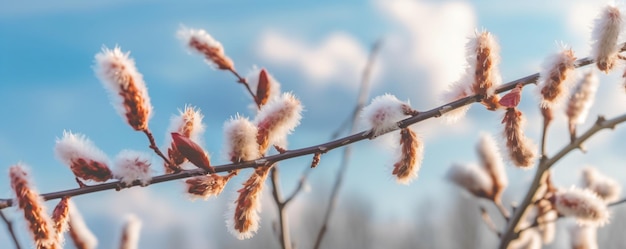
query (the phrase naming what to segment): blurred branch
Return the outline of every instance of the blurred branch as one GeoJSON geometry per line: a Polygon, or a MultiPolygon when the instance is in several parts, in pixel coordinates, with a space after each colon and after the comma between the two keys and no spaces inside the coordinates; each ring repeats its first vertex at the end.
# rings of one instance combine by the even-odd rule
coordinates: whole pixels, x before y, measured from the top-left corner
{"type": "Polygon", "coordinates": [[[501,233],[497,228],[493,221],[484,207],[480,206],[479,208],[480,210],[482,219],[489,229],[495,233],[498,237],[501,237],[501,233]]]}
{"type": "MultiPolygon", "coordinates": [[[[269,165],[281,161],[306,155],[312,155],[316,153],[325,153],[334,149],[367,139],[371,139],[372,131],[368,130],[340,138],[324,143],[303,148],[291,150],[275,155],[267,156],[254,160],[213,166],[216,173],[269,165]]],[[[398,128],[388,131],[387,133],[433,118],[437,118],[448,112],[464,106],[482,101],[483,96],[479,95],[472,95],[434,108],[423,112],[398,122],[398,128]]],[[[58,199],[67,196],[76,196],[113,189],[120,190],[122,186],[125,188],[140,186],[141,182],[137,180],[130,184],[123,185],[118,181],[111,182],[79,188],[41,194],[44,200],[58,199]]],[[[183,170],[179,172],[171,174],[161,175],[153,177],[149,184],[155,184],[202,175],[209,173],[203,169],[193,169],[191,170],[183,170]]],[[[519,84],[525,85],[534,84],[538,80],[539,74],[537,73],[510,82],[502,85],[496,89],[495,93],[500,93],[512,90],[519,84]]],[[[12,206],[14,203],[12,199],[0,199],[0,209],[12,206]]],[[[591,64],[593,60],[587,58],[576,61],[577,68],[591,64]]]]}
{"type": "Polygon", "coordinates": [[[273,197],[278,209],[278,213],[280,228],[278,236],[279,240],[281,244],[281,248],[286,249],[290,249],[292,248],[291,244],[290,233],[288,226],[288,224],[285,207],[286,207],[286,202],[282,200],[282,195],[279,183],[279,174],[278,169],[275,164],[275,167],[272,167],[271,174],[271,181],[273,188],[273,192],[272,190],[273,197]]]}
{"type": "MultiPolygon", "coordinates": [[[[344,176],[349,164],[352,147],[349,145],[344,148],[344,152],[340,166],[329,198],[329,202],[326,208],[323,221],[315,242],[314,249],[320,248],[322,241],[327,230],[328,223],[337,202],[339,191],[343,182],[344,176]]],[[[382,44],[382,40],[378,40],[372,47],[365,69],[364,69],[356,107],[353,112],[351,118],[351,134],[357,131],[357,121],[360,111],[364,106],[368,98],[370,80],[373,64],[382,44]]]]}
{"type": "Polygon", "coordinates": [[[5,215],[3,211],[4,210],[0,210],[0,216],[6,225],[8,231],[14,243],[16,249],[21,249],[21,247],[17,238],[14,230],[12,221],[8,220],[5,215]]]}
{"type": "Polygon", "coordinates": [[[544,182],[548,174],[546,174],[551,167],[562,158],[570,152],[576,149],[580,148],[581,144],[599,131],[605,129],[614,129],[616,125],[626,121],[626,114],[621,114],[623,115],[607,120],[603,116],[599,116],[594,125],[581,135],[569,144],[561,149],[557,154],[550,158],[545,156],[540,159],[538,168],[532,183],[522,203],[518,207],[511,220],[508,224],[501,241],[499,248],[502,249],[506,249],[511,241],[518,237],[520,232],[517,226],[527,209],[531,204],[534,196],[542,182],[544,182]]]}

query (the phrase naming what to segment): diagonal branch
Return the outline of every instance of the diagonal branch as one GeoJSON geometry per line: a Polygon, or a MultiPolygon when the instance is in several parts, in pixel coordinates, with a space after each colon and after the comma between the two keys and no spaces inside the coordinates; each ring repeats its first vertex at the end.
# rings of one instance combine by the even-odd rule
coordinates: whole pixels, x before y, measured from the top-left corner
{"type": "Polygon", "coordinates": [[[613,129],[616,125],[626,121],[626,114],[607,120],[601,116],[599,117],[594,125],[581,135],[569,144],[564,147],[552,157],[544,157],[540,160],[538,168],[532,183],[524,199],[517,209],[511,220],[508,224],[501,241],[499,248],[504,249],[508,247],[508,244],[518,236],[520,231],[517,226],[527,209],[531,204],[534,196],[542,182],[544,181],[547,176],[546,172],[558,161],[573,150],[580,148],[582,143],[601,130],[606,129],[613,129]]]}
{"type": "MultiPolygon", "coordinates": [[[[342,185],[345,174],[349,164],[352,147],[349,145],[344,148],[344,153],[341,162],[339,171],[336,177],[325,213],[323,221],[315,242],[314,249],[319,249],[324,236],[327,230],[328,222],[337,203],[339,191],[342,185]]],[[[360,111],[364,106],[368,98],[370,79],[372,68],[375,61],[375,57],[380,49],[383,40],[378,40],[372,47],[365,69],[364,69],[356,107],[351,118],[351,133],[356,132],[357,126],[357,121],[360,111]]]]}
{"type": "MultiPolygon", "coordinates": [[[[289,150],[284,153],[263,157],[256,160],[237,163],[224,164],[214,167],[216,173],[248,168],[253,168],[267,165],[292,158],[319,153],[325,153],[333,149],[346,146],[350,144],[371,138],[372,131],[368,130],[359,132],[355,134],[343,137],[327,142],[299,149],[289,150]]],[[[398,128],[387,132],[391,132],[432,118],[437,118],[450,111],[482,100],[482,96],[478,95],[472,95],[434,108],[423,112],[398,122],[398,128]]],[[[46,200],[57,199],[67,196],[75,196],[108,190],[119,189],[120,185],[119,181],[112,182],[85,187],[81,188],[71,189],[48,193],[41,195],[46,200]]],[[[204,175],[209,173],[202,169],[191,169],[171,174],[155,176],[148,184],[154,184],[187,178],[195,176],[204,175]]],[[[536,73],[510,82],[502,85],[496,89],[496,93],[500,93],[512,90],[519,84],[526,85],[536,83],[540,74],[536,73]]],[[[13,205],[13,199],[0,199],[0,210],[13,205]]],[[[581,67],[591,64],[593,60],[586,58],[577,61],[576,66],[581,67]]],[[[129,187],[140,186],[142,182],[136,181],[124,187],[129,187]]]]}
{"type": "Polygon", "coordinates": [[[16,249],[21,249],[20,243],[19,242],[16,236],[15,232],[13,228],[13,223],[5,216],[3,211],[1,209],[0,211],[0,216],[6,225],[8,231],[14,243],[16,249]]]}

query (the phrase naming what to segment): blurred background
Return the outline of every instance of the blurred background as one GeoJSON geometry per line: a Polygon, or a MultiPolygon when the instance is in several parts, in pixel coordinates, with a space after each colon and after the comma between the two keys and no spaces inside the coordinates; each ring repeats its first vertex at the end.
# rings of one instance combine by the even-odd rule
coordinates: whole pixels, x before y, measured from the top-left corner
{"type": "MultiPolygon", "coordinates": [[[[227,55],[232,58],[238,71],[245,74],[255,66],[266,68],[282,85],[282,91],[292,91],[305,105],[302,123],[289,138],[289,148],[301,148],[326,142],[354,110],[362,71],[374,41],[384,39],[371,79],[370,97],[390,92],[419,110],[428,110],[443,103],[439,96],[463,72],[465,44],[474,31],[485,29],[495,34],[501,46],[501,71],[504,83],[539,71],[544,58],[558,50],[561,42],[571,46],[580,59],[589,53],[591,24],[605,1],[561,0],[547,1],[411,1],[407,0],[335,1],[98,1],[18,1],[0,0],[0,172],[21,161],[29,166],[38,189],[43,193],[78,187],[70,170],[56,159],[52,148],[65,129],[85,134],[111,157],[124,149],[149,151],[144,135],[133,131],[111,106],[106,92],[93,73],[94,56],[104,46],[130,51],[147,84],[155,112],[149,124],[163,149],[169,119],[188,103],[200,108],[205,117],[204,147],[211,153],[213,165],[228,163],[223,153],[222,123],[238,113],[251,117],[249,96],[228,72],[213,70],[200,56],[189,53],[174,35],[180,26],[205,29],[223,44],[227,55]]],[[[503,223],[489,202],[475,199],[445,180],[445,173],[452,162],[478,162],[473,149],[481,131],[490,132],[500,139],[502,112],[492,113],[477,105],[457,124],[445,124],[437,118],[412,126],[425,142],[425,156],[418,178],[408,186],[397,184],[390,173],[396,156],[393,134],[356,144],[323,248],[494,248],[498,238],[481,222],[478,205],[486,206],[499,226],[503,223]]],[[[271,198],[271,186],[266,184],[260,230],[255,237],[241,242],[228,233],[224,220],[229,206],[250,170],[245,170],[227,186],[221,196],[205,201],[190,201],[181,182],[169,182],[148,187],[102,192],[73,198],[88,224],[99,240],[99,248],[116,248],[125,214],[134,212],[143,222],[139,248],[275,248],[279,246],[273,228],[276,221],[276,207],[271,198]]],[[[287,207],[292,238],[298,248],[310,248],[318,231],[340,161],[342,148],[323,155],[320,165],[310,174],[305,190],[287,207]]],[[[573,152],[555,166],[553,175],[556,185],[566,187],[579,183],[581,169],[590,164],[621,182],[626,182],[623,166],[626,129],[622,126],[612,132],[602,131],[586,143],[588,153],[573,152]]],[[[600,89],[588,121],[579,130],[585,130],[600,113],[610,118],[626,112],[626,99],[619,71],[609,76],[601,75],[600,89]]],[[[599,230],[600,248],[625,248],[626,240],[622,235],[626,211],[623,206],[613,208],[613,222],[599,230]]],[[[511,182],[503,197],[507,206],[522,199],[535,170],[520,170],[507,163],[507,172],[511,182]]],[[[524,90],[520,108],[528,119],[526,134],[538,142],[541,125],[534,85],[524,90]]],[[[290,194],[310,161],[310,156],[280,162],[282,191],[290,194]]],[[[564,111],[559,111],[549,133],[548,152],[553,153],[569,142],[564,111]]],[[[5,213],[15,222],[18,238],[25,248],[33,246],[20,211],[10,207],[5,213]]],[[[559,219],[556,241],[547,248],[562,248],[570,244],[566,228],[574,221],[559,219]]],[[[0,198],[12,198],[8,177],[0,178],[0,198]]],[[[0,248],[13,248],[5,227],[0,225],[0,248]]],[[[154,174],[162,174],[161,161],[154,156],[154,174]]],[[[57,203],[49,201],[49,211],[57,203]]]]}

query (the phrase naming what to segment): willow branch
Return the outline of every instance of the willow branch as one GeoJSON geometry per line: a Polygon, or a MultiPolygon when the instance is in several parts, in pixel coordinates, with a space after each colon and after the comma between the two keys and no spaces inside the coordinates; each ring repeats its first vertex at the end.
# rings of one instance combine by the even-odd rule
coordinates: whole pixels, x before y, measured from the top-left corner
{"type": "Polygon", "coordinates": [[[493,232],[499,237],[501,237],[501,233],[497,228],[495,224],[484,207],[480,206],[479,209],[480,210],[482,219],[489,229],[493,232]]]}
{"type": "Polygon", "coordinates": [[[524,199],[517,209],[511,220],[508,224],[501,241],[499,248],[503,249],[507,248],[509,243],[519,235],[519,230],[516,230],[516,228],[526,210],[530,205],[534,196],[545,177],[547,177],[546,172],[557,162],[570,152],[578,148],[588,139],[601,130],[606,129],[613,129],[616,125],[626,121],[626,113],[612,119],[607,120],[600,115],[594,125],[581,135],[577,137],[574,141],[564,147],[552,157],[543,157],[540,161],[538,168],[532,183],[524,199]]]}
{"type": "MultiPolygon", "coordinates": [[[[324,217],[316,238],[315,244],[313,248],[316,249],[320,248],[323,239],[327,230],[327,226],[338,199],[338,194],[343,182],[343,180],[349,164],[352,147],[349,145],[344,148],[344,152],[341,161],[339,170],[335,179],[327,207],[326,206],[324,217]]],[[[371,73],[375,59],[382,44],[382,40],[378,40],[372,47],[365,69],[363,71],[360,89],[358,94],[356,107],[352,114],[351,121],[351,134],[357,131],[357,121],[360,111],[366,103],[368,96],[371,73]]]]}
{"type": "Polygon", "coordinates": [[[279,173],[277,167],[273,167],[271,171],[271,180],[273,188],[272,194],[278,209],[278,213],[280,228],[278,236],[280,244],[281,244],[281,248],[286,249],[291,249],[291,242],[290,235],[285,207],[285,201],[282,200],[282,195],[281,190],[279,184],[279,173]]]}
{"type": "MultiPolygon", "coordinates": [[[[149,148],[153,150],[158,156],[162,158],[167,165],[169,169],[173,171],[174,172],[179,172],[181,168],[176,167],[161,151],[156,144],[154,137],[152,133],[149,129],[144,129],[143,131],[144,133],[147,137],[150,143],[149,148]]],[[[79,181],[77,177],[75,181],[79,181]]],[[[81,184],[80,182],[79,185],[81,184]]]]}
{"type": "Polygon", "coordinates": [[[0,216],[4,222],[11,237],[14,243],[16,249],[21,249],[20,243],[19,242],[16,236],[15,232],[13,228],[13,223],[7,218],[2,210],[0,210],[0,216]]]}
{"type": "MultiPolygon", "coordinates": [[[[366,139],[370,139],[372,134],[371,130],[366,130],[327,142],[307,147],[292,150],[288,150],[284,153],[263,157],[255,160],[236,163],[232,163],[214,166],[216,173],[263,166],[267,166],[277,162],[306,155],[312,155],[316,153],[325,153],[331,150],[349,145],[366,139]]],[[[454,101],[448,103],[423,112],[398,122],[398,127],[385,133],[389,133],[432,118],[437,118],[448,112],[467,105],[481,101],[484,96],[478,95],[473,95],[454,101]]],[[[79,188],[41,194],[44,200],[58,199],[67,196],[71,197],[76,196],[113,189],[120,190],[122,186],[119,181],[115,181],[106,183],[79,188]]],[[[210,173],[202,169],[194,169],[190,170],[183,170],[177,173],[154,176],[148,185],[183,179],[195,176],[204,175],[210,173]]],[[[536,73],[504,84],[497,88],[495,92],[500,93],[506,92],[511,90],[519,84],[526,85],[536,83],[540,74],[536,73]]],[[[0,209],[12,206],[14,203],[12,199],[0,199],[0,209]]],[[[594,61],[586,58],[577,61],[577,67],[586,66],[594,61]]],[[[122,187],[126,188],[140,186],[142,182],[136,181],[122,187]]]]}

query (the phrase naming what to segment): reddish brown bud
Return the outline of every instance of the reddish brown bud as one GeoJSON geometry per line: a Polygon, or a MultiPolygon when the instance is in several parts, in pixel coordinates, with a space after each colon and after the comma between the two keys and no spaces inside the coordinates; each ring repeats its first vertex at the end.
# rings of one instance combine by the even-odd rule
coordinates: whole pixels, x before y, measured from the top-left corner
{"type": "Polygon", "coordinates": [[[256,102],[258,106],[262,106],[266,104],[269,99],[270,95],[271,87],[270,81],[266,70],[265,69],[261,69],[259,76],[258,84],[256,92],[256,102]]]}
{"type": "Polygon", "coordinates": [[[171,135],[175,146],[178,151],[193,164],[200,168],[204,169],[212,173],[216,171],[210,166],[210,162],[209,158],[207,154],[198,144],[194,142],[190,139],[174,131],[171,135]]]}
{"type": "Polygon", "coordinates": [[[523,87],[523,85],[519,84],[507,94],[502,97],[499,101],[499,104],[507,108],[513,108],[515,107],[520,103],[521,99],[521,91],[523,87]]]}

